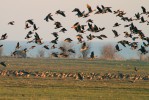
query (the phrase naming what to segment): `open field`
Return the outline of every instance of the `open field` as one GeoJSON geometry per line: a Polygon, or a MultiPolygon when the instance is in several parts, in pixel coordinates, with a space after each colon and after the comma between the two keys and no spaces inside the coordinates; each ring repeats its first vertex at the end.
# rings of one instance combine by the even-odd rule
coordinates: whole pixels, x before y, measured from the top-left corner
{"type": "MultiPolygon", "coordinates": [[[[76,100],[91,100],[89,99],[98,100],[148,100],[149,98],[149,80],[145,80],[141,79],[131,83],[129,79],[119,79],[121,78],[113,79],[105,79],[99,80],[95,79],[89,80],[90,79],[85,79],[82,81],[78,79],[77,80],[72,78],[65,79],[45,77],[38,77],[30,76],[32,77],[18,76],[2,76],[1,74],[0,79],[0,99],[4,100],[9,99],[13,99],[18,100],[22,99],[37,100],[54,100],[71,100],[69,99],[76,100]]],[[[95,60],[69,59],[71,60],[65,59],[55,59],[41,58],[43,59],[37,58],[26,58],[28,59],[20,58],[0,58],[1,61],[5,61],[10,64],[9,65],[9,66],[5,68],[1,66],[0,65],[1,70],[11,70],[15,71],[24,70],[28,72],[41,72],[64,73],[77,73],[81,72],[86,73],[104,73],[102,74],[111,73],[116,73],[114,74],[120,73],[132,75],[136,75],[145,76],[149,74],[149,63],[147,62],[135,61],[111,61],[99,60],[95,60]],[[135,67],[139,68],[137,72],[134,71],[134,67],[135,67]]]]}

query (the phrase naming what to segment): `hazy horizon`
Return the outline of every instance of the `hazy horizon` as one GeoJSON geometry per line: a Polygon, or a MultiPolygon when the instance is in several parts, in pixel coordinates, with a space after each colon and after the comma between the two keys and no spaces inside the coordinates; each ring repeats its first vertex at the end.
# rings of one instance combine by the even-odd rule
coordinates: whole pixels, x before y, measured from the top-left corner
{"type": "MultiPolygon", "coordinates": [[[[32,43],[31,44],[27,44],[25,41],[23,42],[24,41],[20,42],[21,48],[19,49],[29,48],[33,45],[34,45],[37,47],[31,50],[30,49],[28,53],[27,51],[27,57],[37,57],[40,50],[43,50],[45,53],[45,57],[49,57],[49,53],[50,54],[53,52],[59,52],[60,54],[60,50],[56,49],[57,50],[52,49],[46,50],[47,49],[43,48],[43,45],[40,45],[38,46],[32,43]]],[[[102,41],[100,42],[90,42],[91,48],[90,52],[93,51],[94,51],[95,55],[99,57],[101,57],[101,53],[102,47],[108,44],[110,44],[114,46],[117,43],[115,42],[106,42],[102,41]]],[[[139,57],[136,50],[134,50],[134,51],[127,47],[128,48],[124,48],[123,46],[120,46],[123,50],[119,52],[117,52],[117,54],[125,59],[139,59],[139,57]]],[[[15,47],[18,41],[6,41],[2,43],[4,44],[3,51],[3,56],[10,56],[11,54],[15,49],[15,47]]],[[[79,44],[76,46],[71,47],[78,53],[75,54],[77,58],[78,55],[80,55],[79,48],[80,48],[80,44],[79,44]]],[[[76,42],[71,43],[74,45],[78,43],[76,42]]],[[[45,44],[48,44],[49,42],[50,41],[46,41],[45,44]]],[[[49,48],[52,46],[50,43],[49,48]]],[[[59,44],[60,45],[61,45],[60,41],[59,44]]],[[[90,53],[89,54],[90,56],[90,53]]]]}

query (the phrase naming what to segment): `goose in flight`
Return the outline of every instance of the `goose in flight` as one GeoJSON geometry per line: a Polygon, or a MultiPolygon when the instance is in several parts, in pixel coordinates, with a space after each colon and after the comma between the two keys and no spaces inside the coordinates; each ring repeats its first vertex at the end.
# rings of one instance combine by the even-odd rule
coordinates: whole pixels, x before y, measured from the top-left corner
{"type": "Polygon", "coordinates": [[[51,46],[51,50],[52,49],[58,48],[55,46],[55,44],[51,46]]]}
{"type": "Polygon", "coordinates": [[[33,32],[31,31],[29,31],[25,38],[26,39],[28,39],[32,37],[33,36],[29,36],[33,34],[33,32]]]}
{"type": "Polygon", "coordinates": [[[43,48],[47,49],[48,51],[49,49],[48,45],[44,45],[43,48]]]}
{"type": "Polygon", "coordinates": [[[100,28],[99,26],[99,32],[105,30],[105,27],[100,28]]]}
{"type": "Polygon", "coordinates": [[[33,31],[35,31],[39,29],[40,28],[35,25],[37,24],[34,24],[33,27],[33,31]]]}
{"type": "Polygon", "coordinates": [[[64,17],[66,17],[65,13],[63,12],[65,11],[57,10],[55,14],[59,14],[63,16],[64,17]]]}
{"type": "Polygon", "coordinates": [[[21,47],[19,42],[17,42],[16,49],[19,49],[21,47]]]}
{"type": "Polygon", "coordinates": [[[57,22],[54,23],[55,27],[56,25],[55,29],[57,29],[61,27],[62,27],[61,23],[57,21],[57,22]]]}
{"type": "Polygon", "coordinates": [[[14,25],[15,21],[12,21],[7,24],[9,25],[14,25]]]}
{"type": "Polygon", "coordinates": [[[95,14],[103,14],[104,13],[103,10],[104,9],[102,9],[98,6],[96,7],[98,11],[95,12],[95,14]]]}
{"type": "Polygon", "coordinates": [[[62,28],[59,32],[62,32],[64,33],[68,30],[66,28],[62,28]]]}
{"type": "Polygon", "coordinates": [[[69,49],[68,52],[74,53],[76,52],[72,49],[69,49]]]}
{"type": "Polygon", "coordinates": [[[77,38],[79,43],[80,43],[84,42],[82,41],[83,37],[81,34],[77,34],[79,35],[76,35],[76,39],[77,38]]]}
{"type": "Polygon", "coordinates": [[[103,5],[101,5],[103,12],[105,13],[109,12],[112,13],[112,11],[113,10],[109,9],[113,7],[106,7],[103,5]]]}
{"type": "Polygon", "coordinates": [[[141,8],[143,12],[140,14],[147,14],[145,15],[149,14],[149,10],[148,12],[144,6],[141,6],[141,8]]]}
{"type": "Polygon", "coordinates": [[[121,25],[122,24],[120,24],[116,22],[113,27],[117,27],[121,25]]]}
{"type": "Polygon", "coordinates": [[[0,44],[0,48],[3,47],[3,43],[1,46],[0,44]]]}
{"type": "Polygon", "coordinates": [[[36,44],[39,44],[40,45],[44,43],[41,41],[43,39],[39,37],[38,33],[35,32],[34,38],[35,37],[34,39],[36,44]]]}
{"type": "Polygon", "coordinates": [[[33,49],[37,46],[32,46],[28,49],[33,49]]]}
{"type": "Polygon", "coordinates": [[[87,47],[86,42],[84,42],[81,47],[81,50],[80,51],[82,52],[88,49],[88,45],[87,47]]]}
{"type": "Polygon", "coordinates": [[[51,17],[54,16],[50,13],[43,19],[48,22],[49,22],[49,18],[52,22],[53,21],[55,20],[51,17]]]}
{"type": "Polygon", "coordinates": [[[90,35],[86,36],[88,40],[92,40],[96,37],[94,35],[88,34],[90,35]]]}
{"type": "Polygon", "coordinates": [[[85,5],[87,6],[88,12],[89,13],[91,13],[96,10],[92,10],[91,6],[89,4],[85,5]]]}
{"type": "Polygon", "coordinates": [[[0,39],[0,40],[4,40],[7,39],[8,36],[6,32],[5,34],[2,35],[0,39]]]}
{"type": "Polygon", "coordinates": [[[25,24],[25,29],[27,29],[31,27],[31,25],[30,27],[28,23],[25,24]]]}
{"type": "Polygon", "coordinates": [[[59,36],[58,33],[59,32],[52,32],[54,33],[50,33],[56,38],[59,36]]]}
{"type": "Polygon", "coordinates": [[[76,8],[71,12],[77,12],[76,16],[77,15],[79,17],[83,17],[83,16],[85,12],[86,11],[81,12],[80,9],[76,8]]]}
{"type": "Polygon", "coordinates": [[[141,45],[141,48],[137,51],[141,51],[141,54],[145,54],[148,53],[148,52],[145,47],[141,45]]]}
{"type": "Polygon", "coordinates": [[[26,22],[32,25],[34,25],[33,19],[28,19],[26,22]]]}
{"type": "Polygon", "coordinates": [[[70,43],[73,41],[71,38],[67,38],[63,41],[70,43]]]}
{"type": "Polygon", "coordinates": [[[63,52],[65,52],[67,50],[63,47],[59,47],[59,49],[63,52]]]}
{"type": "Polygon", "coordinates": [[[135,15],[136,19],[133,20],[140,20],[140,16],[141,17],[139,13],[136,13],[135,15]]]}
{"type": "Polygon", "coordinates": [[[58,38],[57,36],[55,39],[50,42],[56,44],[57,44],[58,38]]]}
{"type": "Polygon", "coordinates": [[[117,34],[119,33],[115,30],[112,30],[116,38],[117,37],[121,34],[117,34]]]}
{"type": "Polygon", "coordinates": [[[106,35],[102,34],[99,36],[94,36],[97,38],[103,40],[103,38],[108,38],[106,35]]]}
{"type": "Polygon", "coordinates": [[[125,36],[123,36],[127,38],[128,37],[132,38],[132,34],[130,32],[130,34],[126,31],[124,32],[125,36]]]}
{"type": "Polygon", "coordinates": [[[90,23],[88,22],[93,23],[93,20],[91,19],[89,19],[85,22],[90,23]]]}
{"type": "Polygon", "coordinates": [[[94,36],[97,38],[101,40],[103,40],[101,36],[94,36]]]}
{"type": "Polygon", "coordinates": [[[76,32],[80,33],[84,33],[85,31],[84,30],[84,26],[86,25],[80,25],[79,22],[77,22],[70,28],[74,28],[76,31],[76,32]]]}
{"type": "Polygon", "coordinates": [[[142,15],[140,23],[144,23],[148,21],[147,20],[146,21],[142,15]]]}
{"type": "Polygon", "coordinates": [[[26,39],[28,39],[32,37],[32,36],[29,35],[31,34],[27,34],[25,38],[26,39]]]}

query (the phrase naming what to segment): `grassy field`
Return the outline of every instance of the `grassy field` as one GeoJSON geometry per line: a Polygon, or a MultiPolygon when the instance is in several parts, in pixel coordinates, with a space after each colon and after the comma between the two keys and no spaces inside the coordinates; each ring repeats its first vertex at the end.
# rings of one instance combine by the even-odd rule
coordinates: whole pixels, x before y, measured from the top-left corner
{"type": "MultiPolygon", "coordinates": [[[[18,100],[22,99],[33,100],[92,100],[131,100],[149,100],[149,80],[137,80],[136,82],[132,83],[127,80],[113,80],[115,79],[109,80],[82,80],[84,81],[68,79],[64,80],[60,79],[49,79],[48,77],[44,78],[38,77],[39,78],[31,77],[28,78],[24,77],[18,77],[0,76],[0,99],[3,100],[18,100]]],[[[95,73],[115,73],[120,72],[128,74],[135,74],[134,67],[136,67],[139,69],[137,73],[137,74],[144,75],[148,75],[149,73],[149,63],[147,62],[135,61],[117,61],[95,60],[86,60],[78,59],[80,60],[72,59],[55,59],[41,58],[43,59],[37,58],[36,59],[30,58],[25,59],[23,58],[0,58],[1,61],[5,61],[10,64],[9,65],[9,66],[5,68],[1,66],[0,67],[1,70],[19,70],[34,71],[38,71],[43,72],[41,71],[60,72],[64,72],[68,73],[69,72],[74,73],[79,72],[90,73],[94,72],[95,73]]]]}

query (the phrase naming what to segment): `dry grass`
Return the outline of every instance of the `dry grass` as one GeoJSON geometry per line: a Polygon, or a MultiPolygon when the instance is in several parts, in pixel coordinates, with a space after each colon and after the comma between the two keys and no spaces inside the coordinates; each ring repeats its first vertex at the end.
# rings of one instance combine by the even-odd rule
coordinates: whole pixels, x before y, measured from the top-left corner
{"type": "MultiPolygon", "coordinates": [[[[86,80],[82,81],[78,80],[64,80],[58,79],[40,78],[36,78],[32,77],[28,78],[22,77],[11,77],[5,76],[7,77],[0,76],[0,99],[4,100],[13,99],[18,100],[22,99],[37,100],[47,100],[51,99],[58,100],[71,100],[69,99],[76,100],[80,99],[83,100],[91,100],[89,99],[98,100],[131,100],[148,100],[149,96],[149,81],[147,80],[139,80],[134,83],[132,83],[126,80],[86,80]]],[[[35,59],[27,58],[29,59],[19,58],[3,58],[0,60],[8,62],[11,65],[6,68],[0,67],[3,71],[4,69],[11,70],[19,70],[38,71],[42,71],[63,72],[94,72],[98,73],[102,72],[105,73],[107,72],[116,73],[119,71],[124,73],[128,73],[132,74],[136,72],[134,72],[134,67],[138,67],[139,69],[138,73],[143,75],[144,74],[149,74],[149,63],[147,62],[129,61],[117,61],[95,60],[85,60],[69,59],[71,60],[65,59],[35,59]]]]}

